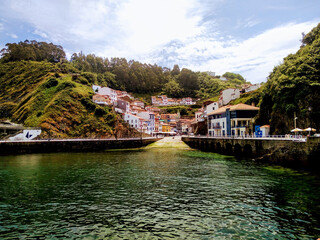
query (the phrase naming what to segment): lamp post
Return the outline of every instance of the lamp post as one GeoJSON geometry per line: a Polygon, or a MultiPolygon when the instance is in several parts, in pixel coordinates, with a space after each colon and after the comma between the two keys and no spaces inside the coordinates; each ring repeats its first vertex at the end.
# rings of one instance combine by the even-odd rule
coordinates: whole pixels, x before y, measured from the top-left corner
{"type": "Polygon", "coordinates": [[[140,134],[141,132],[140,136],[141,142],[142,140],[142,122],[140,122],[140,130],[141,128],[140,134]]]}
{"type": "MultiPolygon", "coordinates": [[[[296,123],[297,117],[296,116],[296,112],[294,112],[294,129],[296,129],[296,123]]],[[[296,130],[295,132],[295,136],[297,134],[296,130]]]]}
{"type": "Polygon", "coordinates": [[[310,115],[311,115],[312,107],[308,107],[308,114],[309,126],[307,126],[312,128],[312,121],[310,115]]]}

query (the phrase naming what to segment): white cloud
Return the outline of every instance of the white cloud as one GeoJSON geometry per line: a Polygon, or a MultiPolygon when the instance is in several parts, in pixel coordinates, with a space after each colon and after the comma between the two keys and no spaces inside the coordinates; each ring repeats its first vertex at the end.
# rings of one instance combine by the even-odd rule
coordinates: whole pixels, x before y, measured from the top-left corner
{"type": "Polygon", "coordinates": [[[40,29],[35,29],[33,33],[34,34],[40,36],[45,39],[48,39],[49,38],[47,34],[46,33],[39,30],[40,29]]]}
{"type": "Polygon", "coordinates": [[[156,0],[97,0],[93,1],[77,0],[64,1],[60,0],[56,1],[46,0],[41,1],[35,0],[18,0],[5,2],[14,14],[16,18],[33,26],[34,28],[33,33],[49,41],[79,50],[89,51],[101,55],[114,55],[128,57],[134,57],[148,52],[170,41],[177,39],[182,40],[200,34],[204,28],[198,25],[201,19],[199,15],[192,13],[195,6],[198,6],[197,0],[177,0],[173,1],[167,0],[160,1],[156,0]]]}
{"type": "MultiPolygon", "coordinates": [[[[220,74],[228,71],[240,73],[249,81],[256,82],[264,81],[275,65],[278,65],[280,61],[290,53],[294,53],[299,49],[301,36],[302,32],[308,33],[318,23],[315,21],[296,24],[292,23],[268,30],[256,36],[243,41],[237,41],[234,39],[223,40],[219,38],[207,38],[204,36],[199,36],[184,42],[182,46],[174,48],[169,47],[165,48],[167,55],[176,56],[177,63],[182,67],[186,67],[196,71],[205,71],[210,70],[220,74]]],[[[161,62],[161,58],[158,54],[156,60],[161,62]]],[[[155,62],[151,56],[149,61],[155,62]]]]}
{"type": "MultiPolygon", "coordinates": [[[[170,67],[175,63],[196,71],[205,71],[210,70],[222,74],[226,71],[232,71],[241,73],[250,81],[256,82],[265,80],[269,73],[282,58],[298,49],[300,44],[301,32],[307,32],[316,25],[316,21],[296,24],[292,23],[271,29],[244,40],[238,40],[227,32],[223,34],[223,26],[219,26],[216,17],[219,12],[218,8],[225,0],[96,0],[44,0],[40,1],[36,0],[3,0],[0,10],[2,17],[0,24],[0,31],[4,31],[4,20],[13,18],[31,27],[31,32],[46,40],[63,46],[69,56],[73,52],[84,51],[84,53],[93,53],[106,57],[123,57],[149,63],[156,63],[160,65],[170,67]]],[[[243,16],[233,23],[232,29],[237,28],[243,30],[247,30],[256,26],[260,31],[264,31],[255,16],[243,16]]],[[[19,37],[25,37],[19,31],[19,37]]]]}
{"type": "Polygon", "coordinates": [[[255,26],[260,23],[259,22],[259,21],[253,17],[247,17],[249,18],[242,19],[238,19],[237,23],[236,24],[236,28],[240,28],[241,29],[246,28],[250,28],[255,26]]]}
{"type": "Polygon", "coordinates": [[[113,14],[111,10],[115,9],[111,1],[98,0],[94,1],[75,0],[65,1],[60,0],[56,1],[52,1],[44,0],[45,1],[30,0],[26,1],[22,0],[17,0],[7,3],[13,12],[15,12],[15,17],[31,25],[35,28],[34,33],[53,42],[71,44],[75,44],[76,43],[83,46],[86,44],[91,44],[100,41],[107,41],[113,33],[114,24],[112,22],[113,14]]]}
{"type": "Polygon", "coordinates": [[[7,34],[12,38],[17,39],[19,37],[17,35],[12,33],[13,34],[7,34]]]}
{"type": "Polygon", "coordinates": [[[203,29],[198,24],[201,20],[199,16],[190,16],[189,13],[195,5],[195,1],[191,0],[177,0],[173,1],[169,0],[156,1],[144,0],[130,0],[124,4],[118,15],[119,22],[127,34],[127,39],[124,44],[135,53],[143,53],[148,52],[156,47],[158,47],[173,40],[181,40],[200,34],[203,29]]]}

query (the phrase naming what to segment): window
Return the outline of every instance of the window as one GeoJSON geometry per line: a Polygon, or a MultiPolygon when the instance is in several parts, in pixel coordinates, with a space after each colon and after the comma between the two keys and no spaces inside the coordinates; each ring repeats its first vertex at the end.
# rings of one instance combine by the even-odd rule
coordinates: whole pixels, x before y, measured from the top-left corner
{"type": "Polygon", "coordinates": [[[131,123],[133,123],[133,120],[131,120],[131,123]]]}
{"type": "Polygon", "coordinates": [[[223,122],[223,128],[225,128],[225,122],[223,122]]]}

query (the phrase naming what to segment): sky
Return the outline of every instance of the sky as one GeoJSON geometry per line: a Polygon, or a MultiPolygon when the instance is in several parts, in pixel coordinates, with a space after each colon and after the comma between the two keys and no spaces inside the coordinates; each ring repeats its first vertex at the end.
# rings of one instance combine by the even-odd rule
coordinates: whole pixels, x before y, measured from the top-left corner
{"type": "Polygon", "coordinates": [[[82,52],[108,58],[115,57],[123,57],[129,60],[133,59],[145,63],[155,64],[172,69],[175,64],[179,65],[180,69],[186,68],[196,71],[211,71],[221,75],[226,72],[240,73],[246,80],[255,83],[265,81],[275,66],[281,64],[284,57],[291,53],[295,53],[300,47],[302,32],[307,33],[320,22],[320,0],[161,0],[1,0],[0,9],[0,50],[8,43],[30,40],[44,41],[63,46],[68,58],[74,53],[82,52]]]}

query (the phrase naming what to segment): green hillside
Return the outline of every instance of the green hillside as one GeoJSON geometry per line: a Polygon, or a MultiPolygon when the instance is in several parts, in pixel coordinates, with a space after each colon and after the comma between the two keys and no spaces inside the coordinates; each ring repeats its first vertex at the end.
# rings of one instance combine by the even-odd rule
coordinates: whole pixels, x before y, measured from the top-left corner
{"type": "MultiPolygon", "coordinates": [[[[72,73],[66,73],[66,69],[70,68],[69,63],[58,64],[54,63],[29,61],[18,61],[16,62],[0,63],[0,87],[3,91],[0,92],[0,118],[7,118],[30,127],[41,127],[43,131],[42,137],[107,137],[112,135],[119,128],[120,118],[107,107],[102,107],[95,104],[90,100],[93,94],[91,85],[85,77],[78,75],[72,75],[72,73]]],[[[129,130],[124,126],[122,126],[124,135],[129,130]]]]}
{"type": "Polygon", "coordinates": [[[297,127],[302,128],[312,127],[319,130],[320,126],[320,50],[320,24],[303,38],[301,47],[296,54],[291,54],[285,58],[282,64],[274,68],[272,73],[270,74],[262,92],[259,117],[257,122],[262,124],[269,123],[274,134],[284,134],[289,132],[294,126],[294,113],[296,113],[297,119],[297,127]]]}
{"type": "Polygon", "coordinates": [[[258,114],[256,123],[262,125],[270,123],[272,134],[288,134],[294,127],[294,113],[297,117],[297,127],[303,129],[309,127],[316,128],[319,132],[320,126],[320,45],[320,24],[316,27],[302,39],[302,45],[296,54],[291,54],[284,59],[282,64],[274,68],[267,81],[261,88],[255,91],[243,94],[237,99],[231,102],[231,104],[244,103],[249,104],[253,103],[261,108],[258,114]]]}

